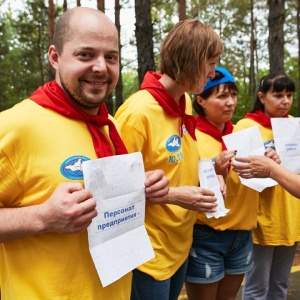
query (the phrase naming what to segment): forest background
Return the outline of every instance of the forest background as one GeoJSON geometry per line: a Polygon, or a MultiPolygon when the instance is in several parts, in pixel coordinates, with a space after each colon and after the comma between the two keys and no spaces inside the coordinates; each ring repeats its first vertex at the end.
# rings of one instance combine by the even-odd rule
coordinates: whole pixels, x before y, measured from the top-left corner
{"type": "Polygon", "coordinates": [[[223,1],[207,0],[89,0],[82,1],[58,0],[34,0],[16,1],[0,0],[0,111],[4,110],[26,98],[39,86],[54,78],[54,73],[49,64],[47,57],[48,46],[52,43],[53,32],[56,20],[65,10],[77,6],[86,6],[96,8],[105,12],[114,22],[119,29],[121,58],[120,63],[120,79],[112,97],[106,102],[110,112],[113,116],[117,108],[132,94],[137,91],[146,71],[151,70],[158,71],[159,59],[159,49],[162,40],[174,25],[179,21],[188,18],[196,18],[206,24],[210,24],[219,35],[224,43],[225,50],[220,59],[219,65],[228,68],[235,77],[239,89],[237,106],[233,118],[234,123],[241,118],[251,109],[261,77],[269,72],[286,72],[294,81],[297,89],[290,114],[294,116],[300,116],[300,95],[299,91],[300,65],[300,40],[299,19],[300,0],[227,0],[223,1]]]}

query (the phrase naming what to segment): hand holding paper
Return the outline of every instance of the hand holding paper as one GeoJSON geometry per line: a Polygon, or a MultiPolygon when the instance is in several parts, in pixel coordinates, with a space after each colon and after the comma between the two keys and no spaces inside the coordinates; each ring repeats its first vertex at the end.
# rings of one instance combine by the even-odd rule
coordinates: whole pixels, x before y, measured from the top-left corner
{"type": "MultiPolygon", "coordinates": [[[[265,151],[265,147],[259,130],[258,126],[254,126],[222,137],[227,149],[233,149],[237,150],[237,157],[241,156],[242,157],[253,156],[257,155],[264,156],[265,151]]],[[[277,184],[277,182],[270,178],[255,178],[247,179],[239,177],[242,184],[260,192],[266,188],[271,187],[277,184]]]]}
{"type": "Polygon", "coordinates": [[[88,229],[88,233],[90,250],[94,263],[102,283],[104,287],[120,278],[138,266],[154,257],[154,252],[144,225],[145,209],[145,178],[144,167],[141,152],[129,154],[107,157],[95,160],[87,161],[83,163],[84,180],[86,188],[92,192],[97,204],[98,216],[94,218],[88,229]]]}
{"type": "Polygon", "coordinates": [[[209,212],[205,215],[209,218],[213,217],[217,218],[225,216],[229,211],[229,209],[226,209],[224,204],[224,200],[221,191],[219,182],[212,163],[211,160],[207,159],[201,159],[199,162],[199,178],[201,187],[203,187],[212,190],[217,198],[217,202],[218,206],[216,208],[216,212],[211,213],[209,212]]]}

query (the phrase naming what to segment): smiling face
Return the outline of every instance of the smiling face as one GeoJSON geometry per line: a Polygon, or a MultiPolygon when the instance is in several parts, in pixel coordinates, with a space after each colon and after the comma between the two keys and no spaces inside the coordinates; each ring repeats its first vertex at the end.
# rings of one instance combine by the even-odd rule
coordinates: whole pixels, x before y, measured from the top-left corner
{"type": "Polygon", "coordinates": [[[289,111],[291,107],[293,100],[293,92],[288,92],[284,90],[280,92],[270,91],[265,94],[261,92],[258,93],[258,96],[261,102],[264,106],[264,113],[271,118],[278,117],[282,117],[288,114],[289,111]]]}
{"type": "Polygon", "coordinates": [[[78,9],[73,14],[70,20],[70,38],[65,41],[63,47],[62,51],[60,55],[54,45],[50,46],[49,51],[49,59],[56,72],[56,81],[74,102],[86,112],[90,114],[97,114],[100,103],[105,102],[115,87],[117,83],[119,75],[119,57],[118,36],[116,28],[113,24],[104,14],[88,9],[78,9]]]}
{"type": "Polygon", "coordinates": [[[199,104],[199,105],[203,107],[205,114],[206,119],[216,126],[220,127],[224,126],[225,122],[230,120],[234,112],[237,102],[237,90],[229,90],[228,88],[224,88],[224,84],[220,84],[218,92],[217,90],[211,95],[207,99],[203,99],[199,96],[197,96],[196,100],[199,104]]]}

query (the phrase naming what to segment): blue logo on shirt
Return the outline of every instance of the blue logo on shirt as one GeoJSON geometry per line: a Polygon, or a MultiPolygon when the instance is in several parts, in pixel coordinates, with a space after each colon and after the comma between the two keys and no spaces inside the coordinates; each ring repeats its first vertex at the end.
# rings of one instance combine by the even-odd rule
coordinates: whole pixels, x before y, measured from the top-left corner
{"type": "Polygon", "coordinates": [[[181,147],[181,138],[177,135],[173,135],[167,140],[166,145],[166,149],[170,152],[177,152],[181,147]]]}
{"type": "Polygon", "coordinates": [[[275,150],[275,145],[274,140],[269,140],[265,142],[264,145],[265,149],[269,148],[273,148],[271,149],[275,150]]]}
{"type": "Polygon", "coordinates": [[[63,176],[69,179],[74,180],[82,180],[83,178],[83,173],[82,164],[84,161],[91,160],[85,156],[77,155],[75,156],[70,157],[63,162],[60,168],[60,171],[63,176]]]}

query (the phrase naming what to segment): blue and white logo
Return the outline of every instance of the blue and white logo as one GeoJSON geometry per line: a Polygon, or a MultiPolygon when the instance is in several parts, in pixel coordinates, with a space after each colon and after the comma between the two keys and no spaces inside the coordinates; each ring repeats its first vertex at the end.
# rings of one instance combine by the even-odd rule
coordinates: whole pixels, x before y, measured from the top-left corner
{"type": "Polygon", "coordinates": [[[264,145],[265,149],[270,148],[274,149],[275,151],[275,145],[274,140],[269,140],[265,142],[264,145]]]}
{"type": "Polygon", "coordinates": [[[173,135],[167,140],[166,145],[166,149],[170,152],[177,152],[181,147],[181,138],[177,135],[173,135]]]}
{"type": "Polygon", "coordinates": [[[89,158],[84,156],[78,155],[77,155],[75,156],[70,157],[63,162],[60,168],[60,171],[63,176],[69,179],[74,180],[82,180],[83,178],[83,174],[82,163],[85,161],[91,160],[89,158]]]}

